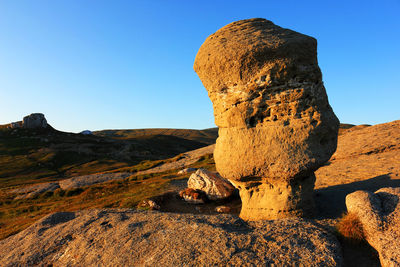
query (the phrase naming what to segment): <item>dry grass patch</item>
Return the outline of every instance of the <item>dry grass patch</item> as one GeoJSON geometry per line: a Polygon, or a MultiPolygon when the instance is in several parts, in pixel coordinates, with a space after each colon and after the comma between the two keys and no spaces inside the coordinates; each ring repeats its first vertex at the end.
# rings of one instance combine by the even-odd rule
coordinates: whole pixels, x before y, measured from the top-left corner
{"type": "Polygon", "coordinates": [[[356,242],[361,242],[365,240],[365,236],[363,228],[361,223],[358,218],[356,214],[352,213],[346,213],[340,218],[338,223],[336,227],[337,227],[337,231],[345,238],[356,242]]]}

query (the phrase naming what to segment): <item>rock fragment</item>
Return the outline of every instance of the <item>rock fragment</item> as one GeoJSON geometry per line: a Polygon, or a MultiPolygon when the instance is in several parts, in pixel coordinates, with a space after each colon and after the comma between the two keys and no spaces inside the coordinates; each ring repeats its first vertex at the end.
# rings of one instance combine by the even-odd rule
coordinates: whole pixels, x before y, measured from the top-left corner
{"type": "Polygon", "coordinates": [[[195,204],[203,204],[207,201],[207,197],[205,193],[205,192],[202,191],[197,189],[189,188],[187,188],[179,192],[179,196],[185,200],[187,202],[195,204]]]}

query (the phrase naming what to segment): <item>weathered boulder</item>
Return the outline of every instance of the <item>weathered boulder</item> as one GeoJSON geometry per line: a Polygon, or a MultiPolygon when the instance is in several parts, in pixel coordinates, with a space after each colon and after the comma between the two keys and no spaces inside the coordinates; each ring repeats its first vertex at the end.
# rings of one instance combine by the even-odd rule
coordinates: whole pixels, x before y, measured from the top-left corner
{"type": "Polygon", "coordinates": [[[47,121],[42,113],[34,113],[24,117],[22,123],[22,127],[25,128],[31,129],[34,128],[45,128],[48,126],[47,121]]]}
{"type": "Polygon", "coordinates": [[[200,168],[194,173],[189,177],[188,184],[188,188],[198,189],[206,193],[207,197],[211,200],[215,200],[227,198],[231,196],[234,193],[235,189],[230,182],[222,177],[217,173],[209,171],[205,169],[200,168]]]}
{"type": "Polygon", "coordinates": [[[168,213],[149,211],[119,210],[107,209],[109,210],[87,210],[76,212],[62,212],[49,215],[20,233],[0,241],[0,266],[152,266],[341,266],[342,260],[340,244],[334,236],[311,222],[298,219],[288,219],[247,223],[235,216],[222,214],[217,216],[213,215],[199,215],[168,213]]]}
{"type": "Polygon", "coordinates": [[[269,219],[290,216],[307,216],[312,215],[314,208],[312,196],[315,178],[314,171],[327,161],[336,149],[339,123],[329,104],[317,60],[317,43],[314,38],[280,27],[265,19],[249,19],[231,23],[209,36],[200,48],[195,59],[194,68],[207,90],[210,98],[213,103],[215,122],[219,129],[214,155],[217,171],[239,189],[242,201],[241,217],[248,220],[269,219]]]}
{"type": "Polygon", "coordinates": [[[348,212],[351,213],[356,214],[362,225],[366,239],[372,247],[376,249],[379,254],[380,261],[383,266],[400,266],[400,188],[382,188],[374,193],[366,191],[356,191],[346,196],[346,204],[348,212]]]}

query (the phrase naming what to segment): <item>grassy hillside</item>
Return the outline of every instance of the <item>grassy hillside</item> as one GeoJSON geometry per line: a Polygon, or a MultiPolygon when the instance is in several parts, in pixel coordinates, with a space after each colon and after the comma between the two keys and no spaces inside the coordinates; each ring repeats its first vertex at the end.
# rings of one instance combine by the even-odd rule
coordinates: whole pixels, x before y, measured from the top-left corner
{"type": "Polygon", "coordinates": [[[136,138],[141,136],[156,135],[164,135],[173,136],[186,139],[204,143],[207,144],[213,144],[218,136],[218,128],[213,128],[201,130],[183,129],[169,129],[156,128],[152,129],[137,129],[115,130],[107,130],[97,131],[93,133],[98,136],[115,138],[120,139],[127,139],[136,138]]]}
{"type": "Polygon", "coordinates": [[[146,160],[158,160],[172,157],[183,152],[199,148],[206,144],[197,141],[189,140],[170,135],[149,135],[126,139],[117,139],[92,135],[85,135],[60,132],[53,129],[32,130],[24,129],[4,129],[0,130],[0,188],[29,183],[49,181],[72,176],[88,174],[134,165],[146,160]]]}
{"type": "MultiPolygon", "coordinates": [[[[164,193],[172,181],[177,181],[188,178],[189,174],[178,175],[176,170],[171,170],[165,172],[132,176],[122,180],[109,182],[66,191],[59,189],[53,192],[46,192],[39,196],[32,199],[14,199],[16,194],[8,194],[6,189],[0,187],[0,240],[3,239],[24,229],[42,217],[53,212],[62,211],[73,211],[91,208],[136,208],[139,201],[164,193]]],[[[200,167],[215,171],[215,167],[212,155],[206,155],[190,166],[196,168],[200,167]]],[[[145,169],[150,166],[158,164],[158,161],[147,161],[131,167],[133,169],[145,169]]]]}

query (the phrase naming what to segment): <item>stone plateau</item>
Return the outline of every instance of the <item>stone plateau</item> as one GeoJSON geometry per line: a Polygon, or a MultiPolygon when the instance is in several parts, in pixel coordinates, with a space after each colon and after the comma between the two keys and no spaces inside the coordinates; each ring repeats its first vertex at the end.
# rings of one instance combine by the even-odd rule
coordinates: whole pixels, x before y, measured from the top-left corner
{"type": "Polygon", "coordinates": [[[213,104],[215,121],[220,130],[214,153],[217,171],[225,178],[229,179],[239,190],[242,201],[241,217],[248,220],[269,219],[291,216],[308,216],[313,214],[314,206],[312,195],[315,180],[314,171],[327,161],[336,150],[339,122],[329,105],[317,59],[317,43],[314,38],[280,27],[265,19],[248,19],[229,24],[208,37],[199,50],[194,63],[194,68],[207,90],[213,104]]]}

